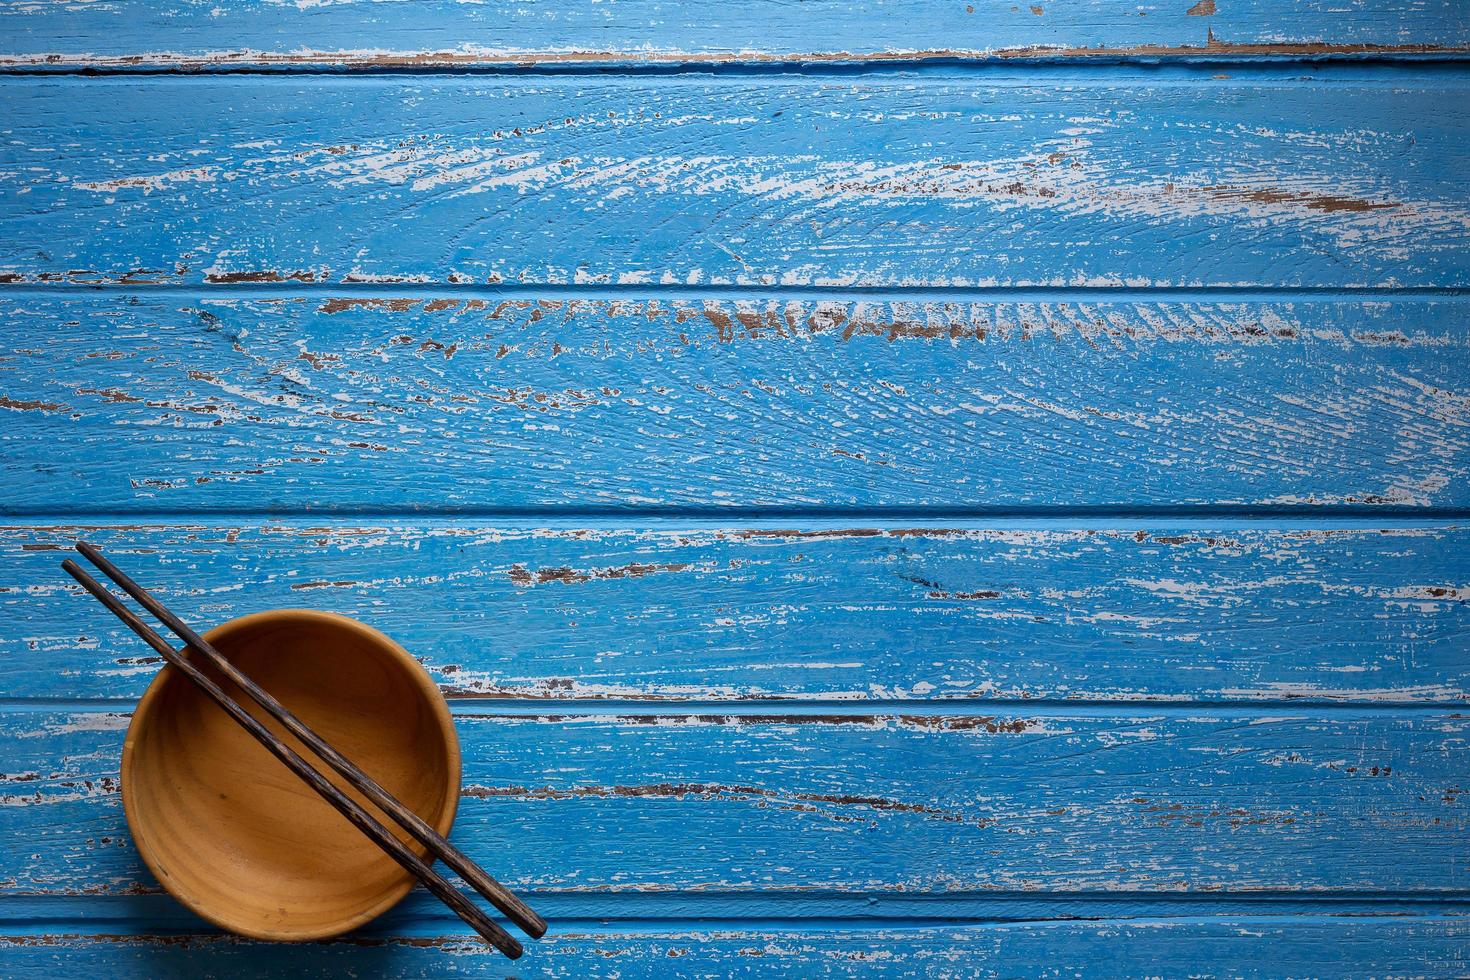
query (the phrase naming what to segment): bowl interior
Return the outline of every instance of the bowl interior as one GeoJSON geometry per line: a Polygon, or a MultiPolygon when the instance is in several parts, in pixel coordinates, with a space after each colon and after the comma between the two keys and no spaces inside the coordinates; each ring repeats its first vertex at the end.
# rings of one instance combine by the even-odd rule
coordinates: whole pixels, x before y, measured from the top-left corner
{"type": "MultiPolygon", "coordinates": [[[[258,938],[300,940],[329,937],[364,923],[397,902],[413,886],[413,879],[175,670],[165,667],[147,691],[128,731],[122,767],[122,787],[129,825],[143,859],[168,890],[198,914],[230,930],[258,938]]],[[[386,637],[355,621],[325,613],[289,610],[244,617],[218,627],[206,636],[227,658],[446,836],[454,817],[460,778],[459,745],[443,698],[421,667],[386,637]]],[[[209,671],[226,691],[343,788],[347,785],[221,677],[209,671]]],[[[368,803],[368,810],[397,833],[397,826],[368,803]]]]}

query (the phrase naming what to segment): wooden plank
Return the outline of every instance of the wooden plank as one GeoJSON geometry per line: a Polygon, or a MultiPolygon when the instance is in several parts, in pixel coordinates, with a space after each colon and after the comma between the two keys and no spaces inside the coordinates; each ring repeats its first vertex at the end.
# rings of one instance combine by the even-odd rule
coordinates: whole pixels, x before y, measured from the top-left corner
{"type": "Polygon", "coordinates": [[[9,282],[454,282],[911,286],[1059,285],[1464,286],[1470,283],[1470,216],[1461,176],[1470,169],[1470,107],[1462,74],[1228,78],[1082,77],[1030,73],[1009,79],[904,76],[725,78],[274,77],[27,79],[0,88],[0,118],[13,120],[0,144],[0,277],[9,282]]]}
{"type": "Polygon", "coordinates": [[[8,487],[0,508],[12,514],[98,509],[173,513],[278,508],[344,513],[375,507],[446,510],[488,508],[1008,508],[1238,506],[1466,507],[1470,501],[1470,306],[1462,301],[974,301],[681,297],[494,299],[441,295],[250,297],[126,295],[0,296],[0,474],[8,487]]]}
{"type": "MultiPolygon", "coordinates": [[[[1470,884],[1465,845],[1470,828],[1464,796],[1470,715],[1425,711],[1273,710],[1273,714],[1193,708],[1152,711],[1043,709],[995,716],[673,715],[457,715],[466,769],[455,837],[470,853],[497,854],[492,871],[510,886],[530,892],[1021,892],[1308,892],[1314,895],[1371,892],[1463,893],[1470,884]]],[[[23,712],[0,715],[7,753],[0,799],[0,829],[9,845],[0,856],[0,894],[122,894],[155,887],[130,847],[115,779],[126,714],[23,712]]]]}
{"type": "Polygon", "coordinates": [[[637,64],[702,63],[868,62],[872,60],[1142,57],[1308,57],[1449,54],[1470,49],[1470,17],[1456,0],[1414,3],[1377,0],[1281,5],[1259,0],[1124,3],[1108,0],[1032,5],[986,0],[971,3],[811,2],[794,5],[764,0],[707,5],[628,0],[613,5],[584,2],[529,5],[503,0],[469,4],[436,0],[404,5],[346,1],[261,5],[243,0],[229,0],[207,5],[181,0],[118,0],[105,4],[39,4],[31,0],[0,2],[1,66],[175,67],[348,66],[357,68],[561,65],[612,62],[637,64]]]}
{"type": "Polygon", "coordinates": [[[267,608],[309,606],[342,612],[382,629],[416,654],[450,695],[493,698],[737,701],[755,698],[818,700],[1309,700],[1374,703],[1459,703],[1470,695],[1463,639],[1470,629],[1470,585],[1464,578],[1470,530],[1455,526],[1272,527],[1259,525],[959,528],[811,524],[756,528],[682,525],[618,528],[463,522],[396,521],[373,525],[211,523],[185,526],[24,526],[0,529],[0,606],[12,627],[0,635],[0,691],[13,698],[137,697],[160,665],[153,652],[77,592],[58,564],[77,536],[95,542],[187,619],[204,626],[267,608]]]}
{"type": "MultiPolygon", "coordinates": [[[[1309,892],[1264,895],[1250,892],[1200,894],[1156,892],[986,892],[912,893],[721,891],[687,892],[571,891],[537,893],[537,910],[564,932],[574,924],[597,923],[635,929],[653,923],[698,922],[711,929],[733,922],[776,924],[791,928],[908,927],[1022,921],[1183,920],[1197,918],[1336,916],[1359,918],[1470,916],[1470,895],[1372,893],[1315,897],[1309,892]]],[[[161,889],[122,895],[0,895],[0,919],[7,923],[6,933],[73,932],[84,934],[182,935],[212,931],[214,926],[190,912],[161,889]]],[[[399,904],[364,928],[357,935],[387,937],[471,935],[455,916],[423,889],[415,889],[399,904]]]]}
{"type": "MultiPolygon", "coordinates": [[[[511,970],[516,975],[581,978],[592,976],[693,977],[787,974],[856,977],[989,978],[1033,975],[1042,963],[1049,974],[1072,977],[1199,976],[1266,977],[1343,975],[1366,976],[1449,976],[1464,972],[1470,959],[1470,926],[1463,917],[1370,919],[1243,916],[1171,921],[1032,922],[902,928],[889,925],[816,931],[760,924],[656,925],[640,929],[585,925],[554,929],[511,970]]],[[[83,972],[117,978],[172,976],[276,977],[351,973],[436,978],[464,973],[503,975],[509,968],[482,945],[462,936],[355,936],[331,942],[299,945],[260,944],[214,935],[88,935],[58,932],[0,937],[0,949],[8,974],[17,979],[83,972]]]]}

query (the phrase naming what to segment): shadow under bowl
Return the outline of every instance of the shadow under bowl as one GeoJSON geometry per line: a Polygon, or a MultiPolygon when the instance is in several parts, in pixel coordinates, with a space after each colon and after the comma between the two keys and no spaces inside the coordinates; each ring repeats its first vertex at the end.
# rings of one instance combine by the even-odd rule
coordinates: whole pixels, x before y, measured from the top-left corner
{"type": "MultiPolygon", "coordinates": [[[[284,766],[174,668],[165,665],[144,694],[127,731],[121,766],[121,787],[127,822],[142,858],[167,891],[195,913],[228,930],[262,940],[304,941],[331,937],[360,926],[392,907],[414,886],[416,880],[284,766]]],[[[426,672],[404,649],[371,627],[335,614],[306,610],[277,610],[233,619],[204,635],[229,660],[447,838],[456,813],[461,775],[459,744],[445,699],[426,672]]],[[[226,691],[360,804],[364,799],[223,677],[200,664],[226,691]]],[[[422,856],[426,851],[369,803],[366,808],[422,856]]]]}

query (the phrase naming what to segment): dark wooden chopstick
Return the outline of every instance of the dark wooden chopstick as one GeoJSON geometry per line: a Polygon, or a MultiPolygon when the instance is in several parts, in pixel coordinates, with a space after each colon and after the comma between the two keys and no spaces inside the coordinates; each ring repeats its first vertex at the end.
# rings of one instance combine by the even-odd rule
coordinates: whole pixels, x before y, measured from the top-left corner
{"type": "MultiPolygon", "coordinates": [[[[185,657],[75,562],[67,558],[62,567],[88,591],[200,689],[296,775],[318,792],[323,798],[486,939],[510,958],[518,958],[523,951],[520,943],[486,915],[364,809],[323,776],[313,766],[271,732],[185,657]]],[[[222,663],[228,664],[216,650],[212,652],[222,663]]],[[[389,799],[397,800],[378,788],[389,799]]]]}

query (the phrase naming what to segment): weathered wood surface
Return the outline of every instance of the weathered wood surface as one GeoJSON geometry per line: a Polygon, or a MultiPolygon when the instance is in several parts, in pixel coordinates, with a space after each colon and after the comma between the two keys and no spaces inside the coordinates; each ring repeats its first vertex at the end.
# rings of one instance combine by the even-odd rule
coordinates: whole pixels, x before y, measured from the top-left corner
{"type": "Polygon", "coordinates": [[[1462,177],[1470,168],[1470,103],[1462,74],[1422,77],[1390,73],[1322,80],[1256,76],[1219,79],[967,77],[725,78],[272,77],[17,79],[0,88],[0,277],[9,282],[450,282],[912,286],[1038,285],[1470,286],[1470,213],[1462,177]]]}
{"type": "Polygon", "coordinates": [[[1470,685],[1464,638],[1470,630],[1470,585],[1465,566],[1470,530],[1452,525],[1317,526],[1116,524],[1081,529],[1021,525],[1007,529],[803,524],[773,527],[655,525],[640,529],[467,522],[394,521],[370,525],[243,522],[171,526],[23,526],[0,529],[0,608],[11,627],[0,634],[0,695],[25,698],[136,697],[158,667],[158,657],[103,611],[85,602],[58,563],[79,536],[100,546],[186,619],[202,627],[267,608],[308,606],[342,612],[382,629],[421,659],[449,694],[489,698],[702,700],[1061,699],[1080,701],[1301,699],[1373,703],[1464,702],[1470,685]]]}
{"type": "Polygon", "coordinates": [[[198,623],[292,604],[334,609],[376,624],[419,655],[455,704],[467,771],[456,840],[549,907],[555,932],[513,971],[553,975],[1462,975],[1470,966],[1467,767],[1470,508],[1470,201],[1470,9],[1455,0],[1183,3],[556,3],[0,0],[0,71],[0,119],[0,514],[0,805],[0,974],[156,976],[510,973],[419,895],[364,935],[285,950],[212,936],[173,907],[131,850],[116,790],[122,727],[157,661],[64,583],[59,554],[84,532],[198,623]],[[84,79],[84,68],[146,74],[84,79]]]}
{"type": "Polygon", "coordinates": [[[239,0],[203,3],[192,0],[116,0],[106,3],[66,3],[56,0],[4,0],[0,9],[0,67],[231,67],[235,66],[409,68],[511,65],[553,67],[589,62],[643,65],[687,62],[725,64],[937,59],[1253,57],[1304,58],[1452,54],[1470,49],[1470,16],[1457,0],[1371,0],[1283,5],[1254,0],[1123,3],[1118,0],[1033,4],[997,0],[903,3],[880,0],[791,4],[764,0],[716,4],[688,4],[658,0],[529,4],[501,0],[467,3],[438,0],[401,4],[347,0],[262,4],[239,0]]]}
{"type": "Polygon", "coordinates": [[[1458,299],[1391,303],[1299,300],[1270,302],[906,300],[660,297],[519,299],[368,295],[253,298],[130,295],[0,297],[1,510],[14,514],[98,510],[156,511],[567,508],[901,507],[981,510],[1081,506],[1181,507],[1190,505],[1465,507],[1470,499],[1470,305],[1458,299]]]}
{"type": "MultiPolygon", "coordinates": [[[[1302,891],[1266,894],[1246,892],[1080,892],[1064,894],[1042,891],[925,892],[719,891],[541,891],[537,892],[537,906],[563,932],[589,922],[612,929],[640,929],[658,921],[668,925],[697,922],[710,931],[747,919],[792,928],[822,928],[975,924],[1000,922],[1181,920],[1271,916],[1276,918],[1350,916],[1368,919],[1470,916],[1470,894],[1317,894],[1302,891]]],[[[212,931],[211,925],[159,890],[117,894],[63,895],[59,894],[0,895],[0,919],[9,924],[5,934],[72,931],[84,921],[97,933],[172,936],[212,931]]],[[[356,932],[353,937],[470,936],[453,914],[423,889],[415,889],[398,905],[356,932]]]]}
{"type": "MultiPolygon", "coordinates": [[[[532,898],[539,892],[1042,892],[1301,892],[1350,895],[1371,891],[1461,894],[1470,886],[1465,789],[1470,714],[1433,711],[1278,710],[1270,715],[1236,709],[1092,710],[1043,709],[987,715],[570,715],[514,716],[472,713],[456,710],[464,757],[464,790],[454,838],[471,854],[494,854],[496,877],[532,898]]],[[[120,894],[156,887],[131,848],[115,783],[124,714],[23,712],[0,715],[7,756],[0,791],[0,894],[120,894]]]]}
{"type": "Polygon", "coordinates": [[[1217,919],[1077,922],[1030,922],[899,928],[881,925],[820,931],[730,923],[702,927],[655,925],[619,930],[587,923],[556,929],[513,967],[482,946],[459,936],[356,937],[327,943],[286,946],[251,943],[213,935],[90,935],[64,931],[0,937],[0,958],[16,980],[82,973],[119,978],[226,978],[364,975],[436,978],[463,975],[585,978],[606,975],[671,978],[773,976],[944,978],[1091,977],[1226,976],[1248,978],[1347,976],[1454,976],[1470,968],[1470,922],[1462,917],[1379,918],[1243,916],[1217,919]]]}

